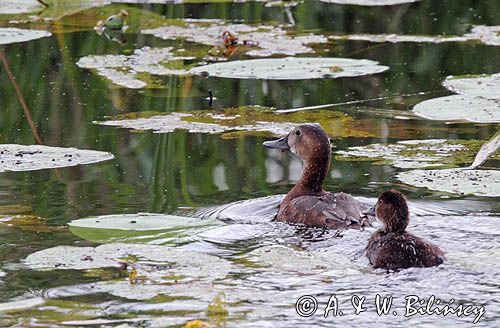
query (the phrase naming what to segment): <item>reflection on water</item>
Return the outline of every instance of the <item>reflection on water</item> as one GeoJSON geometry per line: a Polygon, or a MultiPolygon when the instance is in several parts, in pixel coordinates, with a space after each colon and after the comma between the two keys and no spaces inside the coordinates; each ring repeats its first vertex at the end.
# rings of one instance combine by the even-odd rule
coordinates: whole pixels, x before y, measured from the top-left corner
{"type": "MultiPolygon", "coordinates": [[[[486,140],[498,130],[498,125],[434,122],[414,117],[409,110],[421,100],[450,94],[440,85],[447,75],[494,73],[500,72],[500,48],[472,43],[372,43],[364,41],[337,40],[314,47],[319,56],[371,59],[391,68],[386,73],[356,78],[298,81],[241,80],[197,77],[153,76],[154,88],[133,90],[116,87],[92,72],[75,66],[77,61],[87,55],[119,54],[130,55],[135,48],[177,46],[201,53],[210,50],[183,41],[163,40],[139,34],[140,22],[131,20],[126,44],[101,37],[92,30],[96,17],[119,11],[125,5],[117,4],[90,9],[76,8],[63,12],[45,11],[42,17],[61,17],[52,24],[34,21],[14,25],[18,27],[47,28],[54,33],[51,38],[2,46],[44,145],[99,150],[112,153],[116,159],[98,164],[53,170],[0,173],[0,302],[0,326],[25,327],[43,326],[142,327],[182,326],[189,320],[207,320],[212,326],[271,327],[354,325],[361,327],[414,325],[420,327],[440,325],[470,327],[473,317],[422,315],[405,318],[405,296],[412,294],[486,307],[486,313],[476,326],[491,327],[498,321],[500,209],[497,198],[462,197],[401,184],[394,176],[405,169],[353,159],[334,162],[324,189],[347,192],[372,205],[380,191],[395,187],[408,195],[412,215],[409,231],[435,243],[446,252],[447,262],[438,268],[410,269],[391,274],[370,268],[364,254],[365,243],[380,223],[366,230],[339,232],[299,228],[272,221],[280,200],[301,174],[301,162],[287,154],[266,150],[261,144],[269,134],[235,134],[224,136],[176,131],[168,134],[142,133],[92,123],[123,114],[152,111],[166,113],[208,109],[207,94],[212,89],[216,98],[213,109],[254,105],[283,109],[388,97],[384,99],[327,108],[336,114],[315,116],[333,132],[334,151],[377,143],[423,139],[486,140]],[[172,265],[168,260],[128,258],[129,268],[105,267],[88,270],[35,271],[20,262],[32,253],[62,245],[95,247],[97,241],[126,242],[124,235],[73,234],[65,224],[75,219],[125,213],[150,213],[173,214],[200,219],[167,232],[151,232],[131,238],[136,242],[176,245],[182,249],[217,257],[228,272],[223,276],[185,282],[171,273],[159,276],[172,265]],[[314,295],[320,304],[317,313],[307,319],[296,315],[295,302],[302,295],[314,295]],[[377,316],[374,307],[375,295],[393,296],[396,314],[377,316]],[[345,315],[323,318],[323,311],[331,294],[335,294],[345,315]],[[351,295],[365,296],[367,311],[354,316],[351,295]],[[223,294],[226,313],[215,313],[207,306],[223,294]],[[364,134],[344,133],[347,127],[364,134]],[[144,279],[132,284],[136,274],[144,279]]],[[[291,32],[312,32],[324,35],[354,33],[432,35],[463,35],[471,25],[500,25],[500,3],[496,1],[422,1],[410,5],[369,8],[308,1],[290,9],[296,24],[291,32]]],[[[127,6],[129,13],[153,19],[142,22],[155,28],[160,18],[224,18],[235,22],[289,25],[289,16],[282,7],[267,7],[261,2],[234,3],[146,5],[127,6]]],[[[7,73],[0,67],[0,143],[32,144],[37,143],[7,73]]],[[[0,26],[9,26],[25,17],[0,14],[0,26]]],[[[498,160],[485,163],[488,169],[498,169],[498,160]]],[[[296,117],[306,119],[312,113],[298,113],[296,117]]],[[[233,59],[248,58],[238,52],[233,59]]]]}

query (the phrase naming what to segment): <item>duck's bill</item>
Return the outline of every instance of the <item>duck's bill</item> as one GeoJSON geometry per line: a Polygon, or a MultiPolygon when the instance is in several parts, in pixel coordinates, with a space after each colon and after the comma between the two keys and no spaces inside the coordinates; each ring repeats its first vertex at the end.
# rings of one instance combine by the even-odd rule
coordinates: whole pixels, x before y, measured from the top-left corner
{"type": "Polygon", "coordinates": [[[275,149],[285,150],[289,150],[290,148],[288,144],[288,136],[276,140],[263,142],[263,145],[268,148],[275,149]]]}
{"type": "Polygon", "coordinates": [[[373,206],[367,210],[363,211],[362,214],[366,216],[374,216],[372,217],[376,216],[375,207],[376,206],[373,206]]]}

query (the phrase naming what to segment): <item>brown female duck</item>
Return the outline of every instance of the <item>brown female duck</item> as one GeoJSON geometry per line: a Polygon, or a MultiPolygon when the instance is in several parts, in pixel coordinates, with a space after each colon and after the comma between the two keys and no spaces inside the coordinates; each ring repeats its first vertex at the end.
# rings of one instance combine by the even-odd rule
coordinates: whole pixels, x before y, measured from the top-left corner
{"type": "Polygon", "coordinates": [[[412,267],[427,267],[436,266],[444,262],[444,253],[437,247],[405,231],[409,223],[409,214],[407,202],[403,194],[396,190],[391,190],[383,193],[379,198],[374,209],[376,216],[384,223],[384,228],[376,231],[370,238],[366,251],[370,264],[375,268],[383,268],[389,270],[394,270],[412,267]]]}
{"type": "Polygon", "coordinates": [[[279,206],[279,211],[276,217],[277,220],[294,224],[301,224],[311,227],[317,227],[337,229],[345,229],[352,228],[359,229],[370,224],[374,217],[368,216],[362,212],[369,208],[348,194],[344,193],[331,193],[323,190],[323,183],[328,172],[331,160],[331,148],[330,139],[325,131],[317,124],[303,124],[296,127],[286,136],[277,140],[264,142],[264,146],[270,148],[290,151],[299,157],[304,163],[304,168],[301,177],[297,183],[287,194],[279,206]]]}

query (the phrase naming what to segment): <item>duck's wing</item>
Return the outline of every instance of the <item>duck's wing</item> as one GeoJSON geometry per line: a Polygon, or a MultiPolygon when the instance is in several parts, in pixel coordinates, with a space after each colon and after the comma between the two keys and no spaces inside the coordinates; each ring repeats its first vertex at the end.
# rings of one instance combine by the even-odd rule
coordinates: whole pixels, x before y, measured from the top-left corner
{"type": "Polygon", "coordinates": [[[345,229],[352,228],[359,229],[370,224],[374,219],[366,217],[362,212],[368,208],[367,206],[362,204],[350,195],[343,193],[325,193],[324,195],[318,196],[303,196],[295,198],[283,208],[279,209],[278,220],[296,224],[302,224],[313,227],[321,227],[335,229],[345,229]]]}

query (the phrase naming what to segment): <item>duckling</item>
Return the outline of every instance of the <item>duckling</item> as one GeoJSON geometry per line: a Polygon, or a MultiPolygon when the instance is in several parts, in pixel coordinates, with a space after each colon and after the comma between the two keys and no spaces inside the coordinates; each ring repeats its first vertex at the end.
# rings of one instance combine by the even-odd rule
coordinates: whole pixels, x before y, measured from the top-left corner
{"type": "Polygon", "coordinates": [[[389,270],[394,270],[412,267],[428,267],[440,265],[444,262],[444,252],[437,247],[405,231],[409,223],[409,212],[407,202],[405,196],[400,192],[396,190],[390,190],[384,192],[379,198],[375,206],[370,214],[374,214],[384,223],[384,228],[376,231],[371,237],[366,248],[366,253],[370,263],[375,268],[383,268],[389,270]]]}
{"type": "Polygon", "coordinates": [[[97,26],[101,25],[107,29],[110,30],[118,30],[123,29],[126,24],[126,17],[128,16],[128,12],[125,10],[121,10],[118,14],[109,16],[104,22],[98,22],[97,26]]]}
{"type": "Polygon", "coordinates": [[[352,228],[359,229],[369,225],[375,218],[362,213],[369,208],[345,192],[331,193],[323,190],[323,183],[329,170],[331,159],[331,146],[329,137],[319,124],[303,124],[296,127],[286,136],[280,139],[262,143],[265,147],[291,152],[304,162],[304,167],[301,177],[294,187],[290,190],[280,204],[276,220],[293,224],[300,224],[310,227],[317,227],[335,229],[345,229],[352,228]]]}

